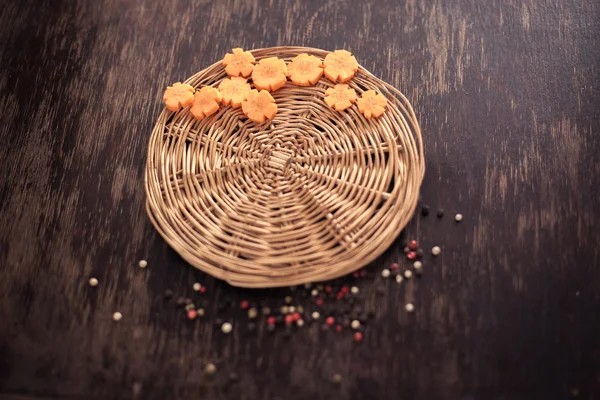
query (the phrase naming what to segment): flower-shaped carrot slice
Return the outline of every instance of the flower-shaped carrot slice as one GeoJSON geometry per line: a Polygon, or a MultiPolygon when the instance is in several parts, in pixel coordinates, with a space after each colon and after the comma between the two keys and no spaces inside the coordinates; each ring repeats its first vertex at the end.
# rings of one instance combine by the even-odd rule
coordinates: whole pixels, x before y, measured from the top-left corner
{"type": "Polygon", "coordinates": [[[325,101],[328,106],[338,111],[342,111],[348,108],[356,101],[357,97],[356,93],[354,89],[350,89],[347,84],[337,84],[332,88],[328,88],[325,93],[325,101]]]}
{"type": "Polygon", "coordinates": [[[194,88],[190,85],[178,82],[172,85],[174,86],[169,86],[164,93],[163,97],[163,101],[164,101],[168,110],[176,112],[180,110],[180,108],[188,106],[193,103],[194,95],[194,88]]]}
{"type": "Polygon", "coordinates": [[[195,93],[192,108],[189,110],[196,119],[200,120],[207,116],[211,115],[217,111],[222,100],[222,95],[218,90],[208,86],[206,86],[199,91],[195,93]]]}
{"type": "Polygon", "coordinates": [[[246,99],[242,103],[242,109],[245,115],[251,120],[258,123],[264,123],[268,119],[273,119],[277,112],[277,106],[274,99],[268,91],[264,90],[259,91],[253,88],[249,93],[246,99]]]}
{"type": "Polygon", "coordinates": [[[349,52],[345,50],[337,50],[332,53],[330,53],[325,57],[324,64],[324,72],[325,76],[334,82],[340,81],[341,82],[346,82],[352,78],[358,69],[358,63],[355,57],[349,52]]]}
{"type": "Polygon", "coordinates": [[[288,75],[293,83],[303,86],[315,85],[323,75],[322,62],[321,60],[314,56],[303,53],[295,57],[287,67],[288,71],[287,75],[288,75]]]}
{"type": "Polygon", "coordinates": [[[387,99],[382,95],[378,93],[373,90],[368,90],[363,93],[361,98],[359,98],[357,102],[359,110],[368,119],[369,119],[381,116],[383,113],[387,104],[387,99]]]}
{"type": "Polygon", "coordinates": [[[250,76],[253,70],[255,62],[255,57],[248,51],[244,51],[241,47],[232,49],[233,54],[229,53],[226,54],[221,63],[226,67],[225,70],[228,75],[233,76],[241,76],[246,77],[250,76]]]}
{"type": "Polygon", "coordinates": [[[259,90],[275,91],[285,85],[287,78],[287,69],[284,61],[276,57],[271,57],[260,60],[258,64],[254,68],[252,75],[252,79],[256,88],[259,90]]]}
{"type": "Polygon", "coordinates": [[[246,79],[241,77],[231,77],[231,78],[222,80],[218,88],[219,91],[222,95],[222,103],[225,105],[232,105],[233,108],[237,108],[241,106],[242,101],[246,98],[251,89],[250,84],[248,84],[246,79]]]}

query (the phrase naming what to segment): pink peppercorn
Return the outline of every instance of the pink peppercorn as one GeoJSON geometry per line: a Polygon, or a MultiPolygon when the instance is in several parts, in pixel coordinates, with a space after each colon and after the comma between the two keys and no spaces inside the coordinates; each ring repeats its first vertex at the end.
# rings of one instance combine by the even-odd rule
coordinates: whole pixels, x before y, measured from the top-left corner
{"type": "Polygon", "coordinates": [[[267,323],[270,325],[275,325],[276,321],[276,318],[273,316],[271,316],[267,318],[267,323]]]}
{"type": "Polygon", "coordinates": [[[412,250],[416,250],[418,247],[418,242],[415,240],[411,240],[409,243],[409,248],[412,250]]]}
{"type": "Polygon", "coordinates": [[[411,251],[407,253],[407,258],[410,260],[414,260],[418,257],[417,256],[416,252],[412,251],[411,251]]]}
{"type": "Polygon", "coordinates": [[[391,270],[395,270],[399,269],[399,264],[395,263],[393,263],[391,264],[389,269],[391,270]]]}
{"type": "Polygon", "coordinates": [[[361,342],[363,339],[363,334],[360,332],[355,332],[354,335],[354,340],[357,342],[361,342]]]}
{"type": "Polygon", "coordinates": [[[326,324],[330,326],[333,326],[335,322],[335,321],[334,317],[331,316],[326,318],[326,324]]]}
{"type": "Polygon", "coordinates": [[[187,316],[189,320],[194,320],[197,316],[197,311],[193,309],[191,309],[187,311],[187,316]]]}
{"type": "Polygon", "coordinates": [[[315,304],[318,306],[323,306],[324,304],[324,300],[321,298],[316,298],[315,300],[315,304]]]}
{"type": "Polygon", "coordinates": [[[245,300],[241,301],[240,305],[241,309],[245,310],[249,308],[249,302],[245,300]]]}
{"type": "Polygon", "coordinates": [[[335,328],[337,332],[342,332],[343,328],[344,327],[340,324],[337,324],[335,328]]]}
{"type": "Polygon", "coordinates": [[[207,289],[205,288],[207,287],[203,286],[200,288],[200,293],[205,293],[207,289]]]}

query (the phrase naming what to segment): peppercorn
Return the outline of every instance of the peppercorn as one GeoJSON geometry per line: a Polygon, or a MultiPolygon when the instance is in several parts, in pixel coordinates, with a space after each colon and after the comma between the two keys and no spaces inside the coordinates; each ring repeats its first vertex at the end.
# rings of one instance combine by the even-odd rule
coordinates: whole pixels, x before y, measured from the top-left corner
{"type": "Polygon", "coordinates": [[[426,217],[427,216],[429,215],[429,207],[427,205],[423,205],[421,210],[422,216],[426,217]]]}
{"type": "Polygon", "coordinates": [[[254,319],[258,316],[258,312],[256,308],[254,307],[253,307],[248,310],[248,318],[250,319],[254,319]]]}
{"type": "Polygon", "coordinates": [[[215,374],[217,370],[215,365],[211,363],[210,363],[205,366],[205,373],[209,375],[211,375],[215,374]]]}
{"type": "Polygon", "coordinates": [[[363,336],[362,332],[355,332],[353,336],[354,336],[355,343],[356,342],[361,342],[363,340],[363,336]]]}

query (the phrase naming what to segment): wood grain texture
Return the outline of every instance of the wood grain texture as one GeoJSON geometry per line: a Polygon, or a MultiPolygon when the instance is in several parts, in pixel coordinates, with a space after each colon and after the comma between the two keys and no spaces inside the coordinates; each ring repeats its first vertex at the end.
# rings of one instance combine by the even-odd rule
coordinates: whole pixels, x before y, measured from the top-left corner
{"type": "MultiPolygon", "coordinates": [[[[0,186],[0,398],[271,399],[552,399],[600,397],[600,231],[596,225],[600,220],[600,95],[600,4],[594,0],[423,0],[356,2],[331,0],[302,2],[243,0],[205,2],[96,0],[92,1],[14,1],[4,2],[0,16],[0,127],[2,172],[0,186]],[[352,51],[363,66],[404,92],[415,108],[423,130],[427,167],[422,193],[424,203],[447,210],[444,220],[417,218],[408,226],[406,237],[416,236],[425,246],[442,245],[442,256],[425,264],[426,275],[401,288],[376,277],[363,285],[364,307],[377,313],[361,346],[355,346],[347,335],[323,334],[311,326],[286,341],[280,336],[247,336],[242,323],[226,338],[208,323],[192,325],[160,296],[167,287],[186,294],[196,279],[209,285],[210,308],[223,299],[266,301],[282,297],[284,291],[247,291],[216,282],[187,266],[156,234],[144,212],[143,174],[148,137],[161,107],[160,97],[167,84],[184,79],[215,61],[232,47],[254,48],[289,44],[352,51]],[[206,361],[216,362],[220,372],[210,380],[201,373],[206,361]],[[416,313],[409,318],[402,308],[408,299],[416,304],[416,313]],[[345,377],[340,387],[333,386],[329,380],[336,371],[345,377]],[[134,267],[140,257],[150,260],[146,271],[134,267]],[[96,290],[86,285],[92,274],[101,280],[96,290]],[[450,216],[461,211],[466,219],[457,226],[450,216]],[[118,325],[110,319],[116,309],[125,316],[118,325]],[[241,377],[236,384],[226,382],[231,370],[241,377]]],[[[398,258],[403,247],[400,239],[370,267],[374,272],[398,258]]]]}

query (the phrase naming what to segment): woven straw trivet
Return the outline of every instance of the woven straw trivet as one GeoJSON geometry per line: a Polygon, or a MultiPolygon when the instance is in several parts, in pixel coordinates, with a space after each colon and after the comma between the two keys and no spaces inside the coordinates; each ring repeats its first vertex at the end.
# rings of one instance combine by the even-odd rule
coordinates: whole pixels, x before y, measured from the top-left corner
{"type": "MultiPolygon", "coordinates": [[[[250,287],[278,287],[332,279],[349,273],[369,263],[390,246],[414,213],[425,168],[420,129],[411,105],[402,93],[360,67],[357,74],[348,84],[360,95],[367,89],[373,89],[388,97],[388,106],[383,116],[367,121],[355,105],[343,112],[338,112],[325,105],[323,92],[334,84],[324,77],[315,86],[299,87],[290,82],[272,94],[279,110],[273,121],[262,125],[248,120],[240,108],[223,107],[215,114],[200,121],[194,119],[187,108],[175,113],[163,109],[150,137],[145,178],[148,216],[162,237],[190,264],[235,286],[250,287]]],[[[329,52],[319,49],[300,47],[277,47],[253,50],[256,60],[276,56],[287,61],[304,52],[323,59],[329,52]]],[[[222,63],[218,62],[187,79],[186,83],[198,88],[207,85],[216,87],[226,75],[222,63]]]]}

